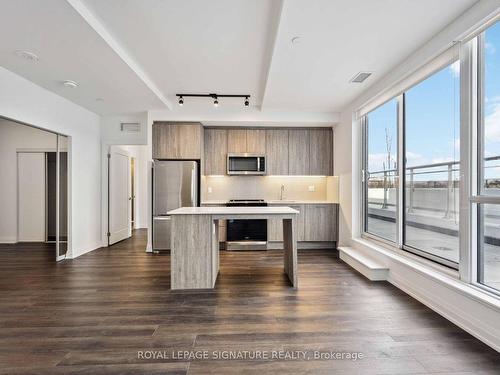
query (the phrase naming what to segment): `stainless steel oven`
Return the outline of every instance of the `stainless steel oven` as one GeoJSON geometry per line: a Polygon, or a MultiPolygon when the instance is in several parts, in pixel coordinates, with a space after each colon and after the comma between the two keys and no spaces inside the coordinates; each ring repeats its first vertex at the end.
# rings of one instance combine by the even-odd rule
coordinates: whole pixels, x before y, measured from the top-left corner
{"type": "MultiPolygon", "coordinates": [[[[267,250],[267,220],[263,219],[252,219],[248,220],[236,219],[231,219],[227,221],[227,233],[226,250],[267,250]]],[[[249,200],[242,200],[234,199],[225,204],[228,206],[267,206],[267,202],[261,199],[249,200]]]]}
{"type": "Polygon", "coordinates": [[[266,175],[266,160],[265,155],[260,155],[244,153],[237,153],[239,154],[230,153],[227,157],[227,175],[266,175]]]}

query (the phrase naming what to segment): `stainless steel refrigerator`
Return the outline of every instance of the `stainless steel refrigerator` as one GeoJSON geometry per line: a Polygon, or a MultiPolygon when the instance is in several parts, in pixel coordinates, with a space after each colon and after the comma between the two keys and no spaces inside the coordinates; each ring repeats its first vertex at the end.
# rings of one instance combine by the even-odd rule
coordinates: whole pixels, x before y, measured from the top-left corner
{"type": "Polygon", "coordinates": [[[177,208],[199,206],[199,169],[198,162],[194,161],[165,161],[155,160],[153,164],[153,233],[153,251],[166,250],[170,249],[171,226],[171,219],[167,212],[177,208]]]}

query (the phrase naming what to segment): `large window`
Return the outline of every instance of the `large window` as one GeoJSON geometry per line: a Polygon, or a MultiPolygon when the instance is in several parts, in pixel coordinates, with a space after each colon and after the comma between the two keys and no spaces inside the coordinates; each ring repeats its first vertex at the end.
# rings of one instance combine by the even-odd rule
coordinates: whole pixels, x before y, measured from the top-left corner
{"type": "Polygon", "coordinates": [[[434,74],[417,85],[406,91],[404,96],[405,110],[404,130],[405,138],[404,242],[406,250],[413,251],[447,265],[456,267],[459,261],[459,224],[458,220],[460,155],[459,148],[460,113],[459,98],[459,65],[457,61],[434,74]]]}
{"type": "Polygon", "coordinates": [[[397,186],[397,121],[397,101],[393,99],[368,114],[365,121],[366,142],[365,161],[365,177],[366,181],[364,198],[365,231],[369,233],[390,241],[395,242],[397,234],[396,218],[397,186]]]}
{"type": "Polygon", "coordinates": [[[479,105],[480,109],[478,139],[479,162],[478,195],[486,198],[485,203],[477,205],[478,223],[478,256],[477,260],[478,272],[478,282],[492,288],[500,290],[500,22],[487,29],[479,38],[478,59],[479,70],[478,74],[480,85],[479,105]]]}
{"type": "Polygon", "coordinates": [[[433,73],[417,83],[397,92],[392,100],[365,114],[362,119],[364,139],[363,178],[363,234],[392,244],[398,248],[448,267],[457,269],[460,279],[500,295],[500,22],[496,21],[460,45],[456,45],[432,62],[436,67],[433,73]]]}

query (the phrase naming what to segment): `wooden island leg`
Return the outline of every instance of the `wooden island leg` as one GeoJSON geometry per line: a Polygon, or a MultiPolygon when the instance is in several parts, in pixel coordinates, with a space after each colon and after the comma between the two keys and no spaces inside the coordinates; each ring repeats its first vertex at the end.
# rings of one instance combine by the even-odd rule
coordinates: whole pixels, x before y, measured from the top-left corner
{"type": "Polygon", "coordinates": [[[294,219],[283,219],[283,230],[284,252],[284,268],[285,272],[288,276],[291,283],[294,288],[298,287],[297,259],[297,243],[296,220],[294,219]]]}

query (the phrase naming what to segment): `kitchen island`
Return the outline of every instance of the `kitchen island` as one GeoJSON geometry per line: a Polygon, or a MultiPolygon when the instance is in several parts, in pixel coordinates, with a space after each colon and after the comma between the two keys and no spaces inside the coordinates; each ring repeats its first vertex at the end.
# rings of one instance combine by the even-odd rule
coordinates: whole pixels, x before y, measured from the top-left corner
{"type": "Polygon", "coordinates": [[[167,212],[171,217],[171,289],[207,289],[214,288],[219,270],[219,247],[218,230],[219,220],[230,219],[278,219],[283,220],[284,260],[284,270],[294,288],[298,287],[297,270],[297,219],[298,211],[289,207],[183,207],[167,212]]]}

